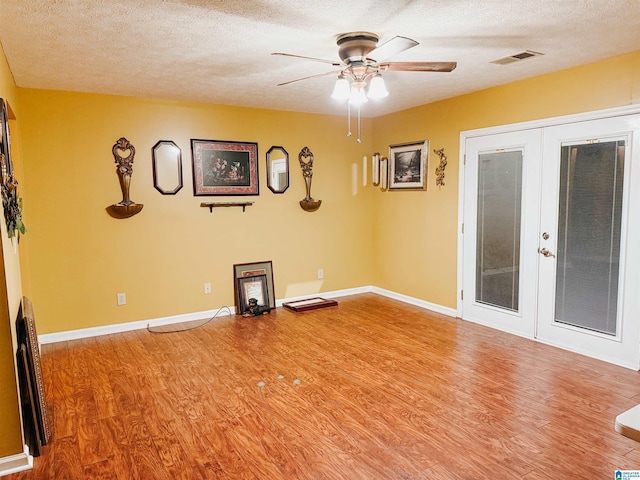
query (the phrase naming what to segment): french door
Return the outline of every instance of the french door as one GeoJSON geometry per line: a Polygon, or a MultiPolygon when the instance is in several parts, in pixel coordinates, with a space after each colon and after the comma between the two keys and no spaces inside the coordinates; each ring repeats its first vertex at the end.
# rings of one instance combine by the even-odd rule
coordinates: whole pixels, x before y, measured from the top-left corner
{"type": "Polygon", "coordinates": [[[528,130],[467,139],[466,147],[464,224],[463,318],[485,324],[516,334],[533,337],[535,332],[536,298],[538,258],[528,253],[537,248],[537,225],[539,213],[539,198],[541,143],[541,132],[537,130],[528,130]]]}
{"type": "Polygon", "coordinates": [[[640,187],[640,164],[638,160],[638,115],[616,117],[467,138],[465,144],[466,162],[464,175],[462,301],[463,318],[636,369],[640,367],[640,321],[638,304],[640,264],[638,252],[640,215],[637,191],[640,187]]]}

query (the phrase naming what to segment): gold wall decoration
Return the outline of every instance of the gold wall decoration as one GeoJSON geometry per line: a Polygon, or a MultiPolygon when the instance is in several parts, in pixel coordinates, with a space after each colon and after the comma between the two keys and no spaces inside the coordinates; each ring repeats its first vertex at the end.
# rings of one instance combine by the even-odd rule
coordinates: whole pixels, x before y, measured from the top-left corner
{"type": "Polygon", "coordinates": [[[311,184],[313,173],[313,165],[314,157],[312,152],[305,146],[298,155],[298,157],[306,187],[306,197],[300,201],[300,205],[303,210],[310,212],[316,211],[320,207],[322,200],[316,200],[311,197],[311,184]]]}
{"type": "Polygon", "coordinates": [[[447,158],[444,152],[444,148],[438,149],[433,149],[434,153],[439,156],[440,162],[435,172],[436,174],[436,186],[445,186],[444,180],[445,172],[445,168],[447,164],[447,158]]]}
{"type": "Polygon", "coordinates": [[[135,153],[135,148],[126,138],[122,137],[112,146],[112,152],[117,166],[116,169],[123,197],[122,201],[116,204],[109,206],[106,210],[112,217],[120,219],[128,218],[134,216],[142,210],[143,204],[137,204],[131,200],[129,192],[133,170],[133,164],[135,153]]]}
{"type": "Polygon", "coordinates": [[[2,200],[8,236],[9,238],[16,237],[19,242],[20,235],[26,233],[26,228],[22,220],[22,200],[18,195],[17,190],[18,182],[14,175],[11,153],[8,119],[8,106],[6,102],[0,98],[0,169],[1,179],[0,183],[2,200]]]}
{"type": "Polygon", "coordinates": [[[17,189],[18,183],[12,173],[8,173],[6,155],[0,153],[0,166],[2,178],[0,189],[1,187],[2,200],[8,236],[10,238],[16,236],[19,242],[21,234],[26,234],[26,228],[22,220],[22,198],[18,197],[17,189]]]}

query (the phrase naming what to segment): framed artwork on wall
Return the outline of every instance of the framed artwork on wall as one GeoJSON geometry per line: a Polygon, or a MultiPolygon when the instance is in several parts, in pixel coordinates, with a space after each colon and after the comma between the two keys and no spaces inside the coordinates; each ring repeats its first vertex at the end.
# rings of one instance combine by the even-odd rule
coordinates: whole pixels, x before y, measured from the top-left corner
{"type": "Polygon", "coordinates": [[[194,196],[237,195],[259,195],[258,165],[258,144],[250,142],[240,142],[191,139],[194,196]]]}
{"type": "Polygon", "coordinates": [[[427,184],[429,140],[393,145],[389,146],[388,185],[388,190],[427,190],[427,184]]]}
{"type": "Polygon", "coordinates": [[[2,179],[3,184],[6,183],[7,179],[13,175],[13,167],[11,157],[9,131],[7,107],[4,99],[0,98],[0,155],[2,155],[1,159],[2,179]]]}

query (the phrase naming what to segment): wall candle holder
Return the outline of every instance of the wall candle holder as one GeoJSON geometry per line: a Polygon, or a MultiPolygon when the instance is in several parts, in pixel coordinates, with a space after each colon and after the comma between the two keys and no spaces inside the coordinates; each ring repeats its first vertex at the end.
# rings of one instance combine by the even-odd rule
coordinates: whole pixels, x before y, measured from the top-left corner
{"type": "Polygon", "coordinates": [[[106,208],[107,212],[114,218],[122,219],[131,217],[142,211],[143,204],[137,204],[130,199],[129,192],[133,170],[132,169],[135,153],[135,148],[126,138],[122,137],[112,146],[112,152],[117,165],[116,169],[123,197],[122,201],[106,208]],[[126,157],[121,156],[128,154],[126,157]]]}
{"type": "Polygon", "coordinates": [[[322,200],[316,200],[311,197],[311,184],[313,173],[312,169],[313,165],[314,157],[311,151],[305,146],[298,155],[298,157],[306,187],[306,197],[300,201],[300,205],[303,210],[310,212],[316,211],[320,207],[322,200]]]}

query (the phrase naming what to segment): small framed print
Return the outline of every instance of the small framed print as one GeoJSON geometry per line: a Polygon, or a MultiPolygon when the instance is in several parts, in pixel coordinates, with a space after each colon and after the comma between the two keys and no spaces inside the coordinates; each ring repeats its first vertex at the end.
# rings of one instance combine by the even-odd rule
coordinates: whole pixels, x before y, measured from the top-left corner
{"type": "Polygon", "coordinates": [[[387,157],[382,157],[380,160],[380,179],[379,183],[380,189],[384,192],[388,190],[389,184],[389,162],[387,157]]]}
{"type": "Polygon", "coordinates": [[[427,190],[428,156],[428,140],[422,141],[394,145],[390,145],[389,150],[388,181],[388,190],[427,190]]]}
{"type": "Polygon", "coordinates": [[[259,195],[258,172],[258,143],[191,139],[194,196],[237,195],[259,195]]]}
{"type": "Polygon", "coordinates": [[[305,311],[334,306],[338,306],[338,302],[334,300],[321,298],[322,297],[316,297],[312,298],[295,301],[282,303],[284,307],[297,312],[303,312],[305,311]]]}
{"type": "Polygon", "coordinates": [[[239,291],[239,310],[235,313],[244,314],[249,311],[249,299],[255,299],[258,306],[268,306],[269,303],[266,276],[266,274],[249,277],[242,277],[238,279],[239,291]]]}
{"type": "Polygon", "coordinates": [[[272,262],[270,261],[238,264],[234,264],[234,294],[236,311],[240,312],[242,303],[240,297],[241,292],[239,280],[243,278],[265,275],[267,284],[265,306],[269,306],[272,310],[276,308],[274,285],[274,280],[272,262]]]}
{"type": "Polygon", "coordinates": [[[380,186],[380,154],[377,152],[372,155],[372,186],[380,186]]]}

